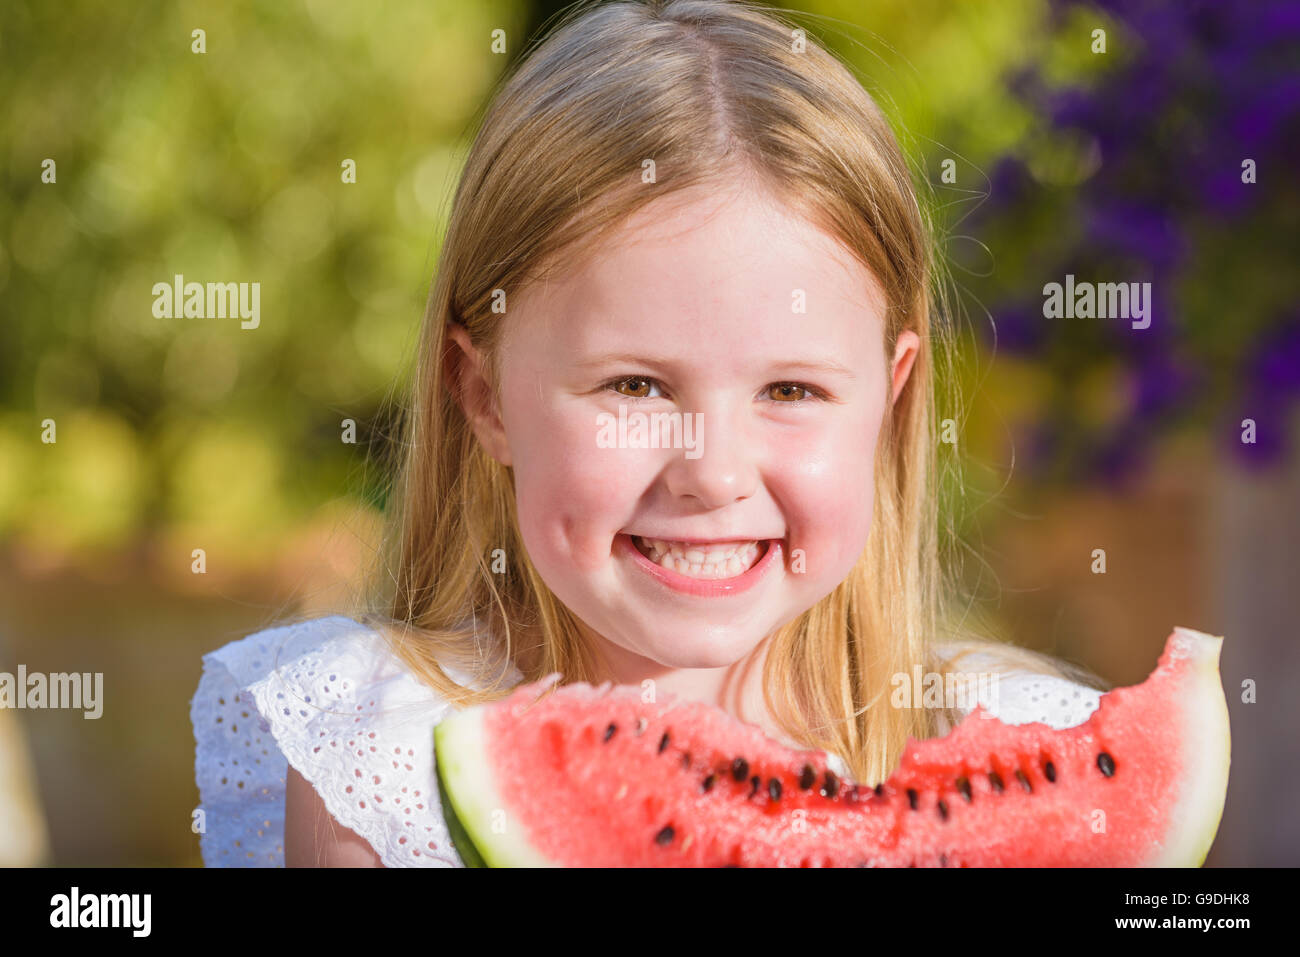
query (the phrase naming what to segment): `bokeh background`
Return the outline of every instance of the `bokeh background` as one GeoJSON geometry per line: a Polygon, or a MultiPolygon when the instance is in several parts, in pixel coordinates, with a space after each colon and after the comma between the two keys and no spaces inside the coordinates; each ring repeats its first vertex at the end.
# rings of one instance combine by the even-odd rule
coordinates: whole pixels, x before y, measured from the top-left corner
{"type": "MultiPolygon", "coordinates": [[[[493,86],[562,5],[521,0],[115,4],[10,0],[0,8],[0,665],[0,670],[104,672],[104,716],[92,722],[76,711],[0,711],[0,863],[198,866],[190,702],[204,653],[291,614],[331,611],[347,600],[374,542],[384,501],[381,446],[405,377],[460,165],[493,86]],[[154,318],[152,285],[179,273],[197,281],[261,282],[261,324],[154,318]],[[191,573],[192,551],[206,549],[206,574],[191,573]],[[57,443],[41,442],[44,419],[56,420],[57,443]],[[356,161],[356,183],[341,182],[343,160],[356,161]],[[347,418],[357,422],[357,443],[340,441],[347,418]],[[491,52],[494,29],[505,30],[506,53],[491,52]],[[206,53],[192,52],[194,29],[205,30],[206,53]],[[44,160],[55,160],[55,182],[42,182],[44,160]]],[[[785,9],[853,66],[896,124],[941,232],[963,351],[953,374],[960,443],[940,451],[964,469],[946,495],[963,542],[961,570],[976,613],[1024,644],[1082,664],[1117,685],[1143,680],[1175,624],[1226,636],[1221,668],[1233,726],[1233,764],[1227,807],[1208,865],[1300,864],[1296,743],[1300,717],[1300,645],[1295,624],[1300,513],[1300,313],[1295,262],[1300,146],[1299,5],[1262,0],[1247,10],[1207,0],[1113,3],[806,0],[785,9]],[[1042,287],[1070,273],[1083,281],[1153,283],[1152,326],[1135,331],[1124,320],[1042,318],[1042,287]],[[1093,573],[1096,548],[1106,550],[1106,573],[1093,573]]]]}

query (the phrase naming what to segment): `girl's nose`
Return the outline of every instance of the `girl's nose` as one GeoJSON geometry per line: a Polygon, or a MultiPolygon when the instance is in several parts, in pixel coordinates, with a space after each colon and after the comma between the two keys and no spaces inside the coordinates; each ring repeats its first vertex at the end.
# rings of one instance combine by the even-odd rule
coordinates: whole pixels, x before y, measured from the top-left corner
{"type": "Polygon", "coordinates": [[[694,498],[707,509],[719,508],[754,495],[758,485],[758,470],[753,443],[744,435],[744,429],[716,414],[698,413],[697,430],[700,455],[692,458],[678,451],[665,473],[666,488],[676,498],[694,498]]]}

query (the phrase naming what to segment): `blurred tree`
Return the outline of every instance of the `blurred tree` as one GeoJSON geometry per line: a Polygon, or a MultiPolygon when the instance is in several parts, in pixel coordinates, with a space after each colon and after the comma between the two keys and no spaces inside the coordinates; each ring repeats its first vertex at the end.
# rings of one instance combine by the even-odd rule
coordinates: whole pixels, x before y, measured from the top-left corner
{"type": "Polygon", "coordinates": [[[161,532],[185,556],[196,540],[254,562],[321,503],[349,491],[382,503],[380,476],[363,466],[365,450],[392,424],[378,419],[409,360],[469,122],[506,62],[490,50],[492,28],[518,33],[524,2],[358,4],[257,2],[232,6],[109,7],[85,0],[53,6],[28,0],[0,8],[0,171],[0,455],[0,533],[52,550],[123,545],[142,533],[161,532]],[[152,287],[181,273],[190,281],[258,283],[261,315],[257,329],[241,329],[237,320],[155,317],[152,287]],[[342,442],[344,418],[357,422],[357,445],[342,442]],[[344,177],[344,161],[355,163],[355,183],[344,177]]]}

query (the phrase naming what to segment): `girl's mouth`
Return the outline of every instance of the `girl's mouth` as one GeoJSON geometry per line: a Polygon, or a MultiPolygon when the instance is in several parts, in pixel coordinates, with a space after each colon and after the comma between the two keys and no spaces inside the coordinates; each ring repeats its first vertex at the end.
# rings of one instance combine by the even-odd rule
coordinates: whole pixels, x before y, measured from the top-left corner
{"type": "Polygon", "coordinates": [[[632,536],[633,542],[642,555],[659,566],[691,578],[712,580],[733,578],[744,574],[766,550],[767,541],[748,541],[716,543],[691,543],[632,536]]]}
{"type": "Polygon", "coordinates": [[[622,554],[660,583],[676,591],[699,596],[715,596],[732,594],[747,590],[775,564],[780,561],[782,549],[779,540],[759,540],[716,542],[686,542],[657,539],[621,533],[616,538],[616,546],[622,554]]]}

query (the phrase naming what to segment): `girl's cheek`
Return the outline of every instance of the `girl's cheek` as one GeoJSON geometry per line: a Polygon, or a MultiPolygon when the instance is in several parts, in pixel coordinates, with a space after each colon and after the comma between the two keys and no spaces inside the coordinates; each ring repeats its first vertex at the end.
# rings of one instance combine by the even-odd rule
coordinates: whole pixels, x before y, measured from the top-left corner
{"type": "Polygon", "coordinates": [[[814,563],[822,568],[851,567],[859,555],[870,530],[874,490],[874,454],[879,421],[867,416],[840,423],[836,427],[802,433],[792,433],[774,438],[775,462],[787,464],[774,472],[780,485],[770,490],[782,507],[791,538],[790,549],[803,549],[811,571],[814,563]]]}
{"type": "MultiPolygon", "coordinates": [[[[542,416],[532,423],[521,423],[520,439],[512,444],[520,522],[530,547],[583,568],[594,569],[608,558],[612,537],[632,515],[641,490],[653,476],[653,465],[645,451],[599,447],[598,427],[594,412],[589,417],[576,414],[542,416]]],[[[533,560],[547,560],[540,553],[533,560]]]]}

